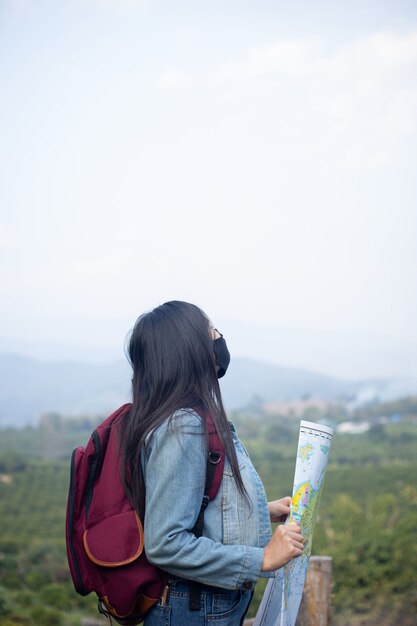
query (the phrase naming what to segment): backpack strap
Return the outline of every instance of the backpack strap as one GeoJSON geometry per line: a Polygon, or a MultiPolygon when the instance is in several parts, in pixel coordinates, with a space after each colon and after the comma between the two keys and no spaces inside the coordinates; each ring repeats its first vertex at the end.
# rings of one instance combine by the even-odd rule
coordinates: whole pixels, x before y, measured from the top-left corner
{"type": "Polygon", "coordinates": [[[216,472],[216,466],[222,461],[222,456],[217,450],[212,452],[209,452],[206,467],[206,478],[204,494],[201,505],[198,517],[192,532],[197,538],[202,536],[202,532],[204,523],[204,517],[205,511],[210,500],[210,492],[216,472]]]}
{"type": "MultiPolygon", "coordinates": [[[[223,474],[224,464],[224,449],[213,422],[211,416],[207,416],[207,421],[209,432],[209,450],[206,465],[206,475],[204,493],[198,517],[192,532],[198,538],[202,536],[205,511],[210,500],[214,499],[219,489],[223,474]]],[[[201,585],[197,582],[190,582],[189,589],[189,610],[200,610],[201,606],[201,585]]]]}

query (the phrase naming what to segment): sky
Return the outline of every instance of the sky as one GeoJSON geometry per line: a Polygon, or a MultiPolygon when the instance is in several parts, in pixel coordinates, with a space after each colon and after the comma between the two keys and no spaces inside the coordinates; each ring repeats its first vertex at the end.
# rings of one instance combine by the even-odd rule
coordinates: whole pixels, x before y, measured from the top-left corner
{"type": "Polygon", "coordinates": [[[232,354],[292,367],[301,367],[342,377],[417,376],[417,183],[417,4],[412,0],[269,1],[101,0],[0,0],[0,351],[15,351],[35,357],[100,361],[122,357],[125,337],[139,314],[173,298],[200,305],[227,338],[232,354]]]}

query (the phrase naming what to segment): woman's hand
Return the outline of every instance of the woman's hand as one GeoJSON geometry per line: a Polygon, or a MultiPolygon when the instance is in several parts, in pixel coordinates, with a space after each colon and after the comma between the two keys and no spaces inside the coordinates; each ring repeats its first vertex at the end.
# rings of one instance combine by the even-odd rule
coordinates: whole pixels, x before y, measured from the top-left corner
{"type": "Polygon", "coordinates": [[[268,508],[271,522],[285,522],[287,517],[290,513],[291,497],[285,497],[278,500],[272,501],[268,503],[268,508]]]}
{"type": "Polygon", "coordinates": [[[271,539],[266,546],[264,550],[264,557],[262,567],[262,571],[266,572],[273,571],[282,567],[292,559],[301,555],[304,547],[303,540],[300,527],[294,523],[277,527],[271,539]]]}

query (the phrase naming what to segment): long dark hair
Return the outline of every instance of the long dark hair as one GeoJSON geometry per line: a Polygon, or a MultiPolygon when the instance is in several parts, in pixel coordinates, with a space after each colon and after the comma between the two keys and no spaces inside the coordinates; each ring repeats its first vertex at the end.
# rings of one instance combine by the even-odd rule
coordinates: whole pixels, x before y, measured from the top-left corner
{"type": "MultiPolygon", "coordinates": [[[[141,461],[147,437],[177,410],[198,407],[202,414],[210,414],[221,439],[239,490],[246,497],[246,492],[240,473],[232,436],[223,405],[218,381],[209,320],[205,313],[195,305],[180,301],[170,301],[139,317],[131,333],[128,348],[128,357],[133,368],[132,389],[132,407],[121,424],[120,441],[122,456],[122,477],[125,489],[136,510],[143,516],[145,507],[144,480],[141,461]]],[[[206,422],[203,418],[205,436],[208,443],[206,422]]]]}

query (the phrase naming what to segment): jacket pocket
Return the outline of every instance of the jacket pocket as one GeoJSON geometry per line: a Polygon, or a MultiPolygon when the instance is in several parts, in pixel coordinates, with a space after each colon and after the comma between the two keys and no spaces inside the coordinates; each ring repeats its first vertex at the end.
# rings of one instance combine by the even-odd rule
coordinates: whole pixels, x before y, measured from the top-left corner
{"type": "Polygon", "coordinates": [[[258,529],[257,525],[256,502],[253,498],[253,490],[246,474],[248,469],[244,463],[240,463],[239,466],[243,480],[247,490],[247,499],[239,491],[234,477],[228,465],[224,472],[221,489],[222,538],[223,543],[227,545],[247,545],[254,546],[258,545],[257,533],[258,529]]]}

